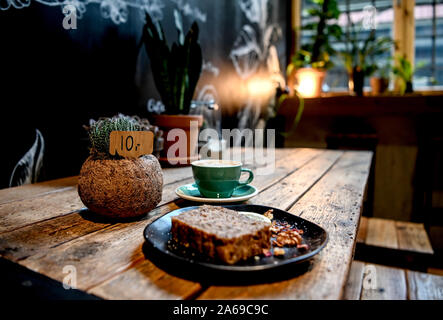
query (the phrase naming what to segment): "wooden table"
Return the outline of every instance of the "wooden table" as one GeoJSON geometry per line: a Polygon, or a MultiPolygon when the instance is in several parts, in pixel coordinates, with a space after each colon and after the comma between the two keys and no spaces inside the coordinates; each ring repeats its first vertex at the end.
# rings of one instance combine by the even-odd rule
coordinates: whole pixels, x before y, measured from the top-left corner
{"type": "Polygon", "coordinates": [[[191,204],[183,200],[178,200],[174,192],[178,186],[192,181],[190,167],[164,169],[164,182],[163,199],[157,208],[141,219],[129,222],[115,222],[90,216],[78,196],[76,186],[77,178],[73,177],[0,190],[0,253],[2,257],[36,272],[61,282],[67,275],[65,266],[76,267],[78,289],[105,299],[285,299],[338,299],[342,298],[354,253],[364,191],[372,156],[370,152],[337,151],[317,149],[278,149],[276,153],[276,166],[273,174],[257,176],[253,183],[261,192],[248,203],[268,205],[280,208],[319,224],[329,232],[329,243],[312,261],[306,272],[291,279],[272,283],[246,286],[209,286],[176,277],[161,270],[145,257],[142,251],[143,231],[146,225],[170,211],[191,204]]]}

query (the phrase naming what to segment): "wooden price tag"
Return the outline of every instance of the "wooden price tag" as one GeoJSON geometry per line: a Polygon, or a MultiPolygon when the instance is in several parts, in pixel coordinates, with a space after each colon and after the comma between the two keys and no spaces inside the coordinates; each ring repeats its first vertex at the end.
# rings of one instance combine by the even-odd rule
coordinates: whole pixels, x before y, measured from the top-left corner
{"type": "Polygon", "coordinates": [[[118,154],[119,155],[126,158],[136,158],[140,156],[152,153],[153,149],[153,141],[154,135],[152,131],[111,131],[110,136],[109,153],[112,155],[118,154]]]}

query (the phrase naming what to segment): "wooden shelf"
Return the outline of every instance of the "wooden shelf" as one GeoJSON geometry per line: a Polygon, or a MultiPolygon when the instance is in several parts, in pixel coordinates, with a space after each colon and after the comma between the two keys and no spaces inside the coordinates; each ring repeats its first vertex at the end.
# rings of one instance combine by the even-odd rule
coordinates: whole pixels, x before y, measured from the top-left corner
{"type": "MultiPolygon", "coordinates": [[[[432,94],[416,94],[401,96],[394,95],[372,96],[365,96],[361,97],[335,94],[336,95],[305,99],[305,108],[303,116],[342,116],[365,117],[392,116],[416,116],[426,114],[434,114],[438,113],[443,114],[443,94],[436,93],[432,94]]],[[[298,98],[288,98],[281,107],[278,113],[287,116],[295,116],[298,104],[298,98]]]]}

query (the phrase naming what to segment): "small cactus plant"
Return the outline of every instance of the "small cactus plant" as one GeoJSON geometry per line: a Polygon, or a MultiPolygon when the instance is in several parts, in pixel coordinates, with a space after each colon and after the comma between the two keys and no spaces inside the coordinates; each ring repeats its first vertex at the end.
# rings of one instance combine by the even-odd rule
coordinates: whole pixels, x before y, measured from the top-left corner
{"type": "Polygon", "coordinates": [[[93,212],[112,218],[129,218],[143,215],[155,208],[161,200],[163,183],[163,174],[157,158],[151,154],[134,159],[125,159],[117,155],[113,156],[109,153],[110,133],[114,131],[135,131],[150,130],[154,132],[162,132],[139,118],[119,115],[112,118],[104,118],[92,123],[88,129],[91,144],[90,155],[81,167],[78,184],[78,193],[83,203],[93,212]]]}
{"type": "Polygon", "coordinates": [[[90,151],[91,155],[95,158],[102,159],[108,159],[121,158],[118,154],[114,155],[109,154],[110,133],[113,131],[141,131],[142,129],[140,125],[132,118],[122,115],[112,118],[107,118],[99,120],[91,125],[89,129],[89,137],[91,145],[90,151]]]}
{"type": "Polygon", "coordinates": [[[88,133],[90,142],[90,155],[97,159],[122,159],[118,154],[113,155],[109,154],[110,133],[113,131],[151,131],[154,135],[154,148],[153,153],[158,159],[160,151],[163,149],[164,138],[163,140],[163,131],[156,126],[151,124],[147,119],[136,116],[128,116],[121,114],[119,114],[111,118],[101,118],[97,121],[90,119],[90,126],[84,126],[88,133]]]}

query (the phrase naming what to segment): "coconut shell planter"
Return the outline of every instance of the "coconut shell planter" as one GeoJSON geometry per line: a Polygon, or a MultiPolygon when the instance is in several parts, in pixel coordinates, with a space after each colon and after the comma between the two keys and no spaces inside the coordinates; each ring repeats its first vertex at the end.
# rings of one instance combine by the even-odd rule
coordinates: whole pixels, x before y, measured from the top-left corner
{"type": "Polygon", "coordinates": [[[140,129],[130,118],[122,118],[101,120],[92,125],[88,132],[91,142],[91,154],[82,166],[78,183],[78,193],[84,205],[97,214],[113,218],[126,218],[144,215],[156,207],[161,200],[162,195],[163,179],[162,169],[156,157],[152,155],[146,155],[133,159],[126,159],[117,155],[113,156],[109,154],[109,134],[113,131],[136,131],[140,129]]]}

